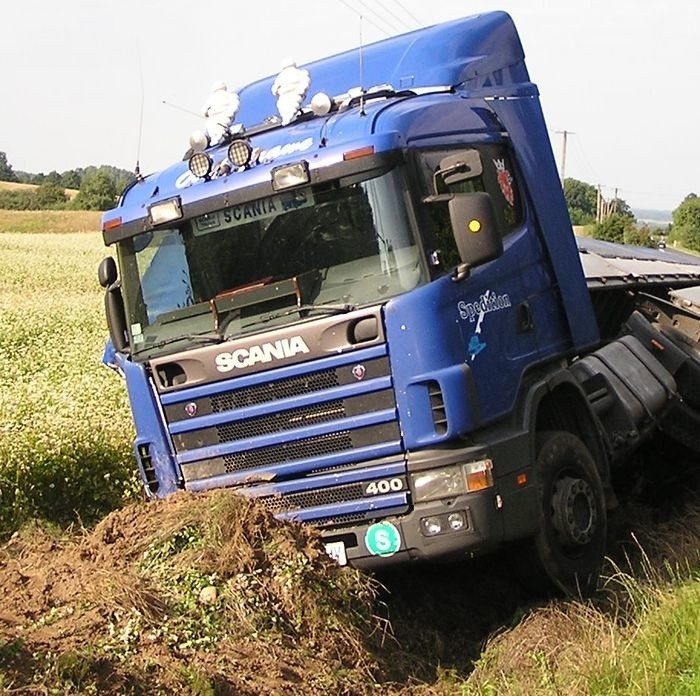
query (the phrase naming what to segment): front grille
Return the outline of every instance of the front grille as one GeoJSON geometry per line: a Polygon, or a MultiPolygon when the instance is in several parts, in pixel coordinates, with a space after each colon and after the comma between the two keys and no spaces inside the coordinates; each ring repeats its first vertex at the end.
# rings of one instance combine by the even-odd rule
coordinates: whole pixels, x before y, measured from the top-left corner
{"type": "Polygon", "coordinates": [[[276,447],[248,451],[224,456],[226,473],[273,465],[288,461],[319,457],[339,452],[354,449],[350,432],[340,432],[328,435],[280,445],[276,447]]]}
{"type": "Polygon", "coordinates": [[[341,401],[336,401],[273,414],[258,418],[244,420],[233,423],[221,425],[216,428],[219,442],[229,442],[311,425],[321,423],[330,422],[344,416],[343,405],[341,401]]]}
{"type": "MultiPolygon", "coordinates": [[[[368,480],[381,478],[383,464],[373,468],[372,462],[392,458],[391,476],[404,474],[401,438],[386,346],[379,345],[322,359],[322,368],[315,370],[312,362],[295,367],[301,374],[292,374],[289,367],[252,374],[164,396],[164,407],[186,487],[196,490],[219,485],[240,485],[250,488],[252,495],[256,486],[270,485],[275,493],[260,498],[275,515],[308,511],[303,518],[325,524],[334,506],[350,503],[354,509],[338,513],[346,522],[379,516],[377,496],[365,498],[363,483],[344,483],[333,477],[324,480],[323,486],[316,477],[312,489],[295,482],[336,472],[339,477],[351,471],[368,468],[368,480]],[[288,492],[283,496],[277,492],[279,486],[288,492]]],[[[408,503],[404,494],[391,503],[393,510],[408,503]]]]}
{"type": "Polygon", "coordinates": [[[211,396],[211,410],[215,413],[248,407],[259,404],[271,402],[285,398],[293,397],[328,389],[338,386],[338,377],[335,370],[325,370],[319,372],[263,384],[211,396]]]}
{"type": "Polygon", "coordinates": [[[278,495],[258,499],[266,508],[270,512],[274,514],[287,510],[316,507],[361,499],[364,495],[364,483],[354,483],[347,485],[289,494],[283,497],[278,495]]]}

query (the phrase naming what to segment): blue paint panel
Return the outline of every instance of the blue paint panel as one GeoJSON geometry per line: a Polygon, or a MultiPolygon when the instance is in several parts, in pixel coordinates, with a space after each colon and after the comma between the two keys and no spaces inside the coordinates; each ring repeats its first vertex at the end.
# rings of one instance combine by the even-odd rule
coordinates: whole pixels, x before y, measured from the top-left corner
{"type": "Polygon", "coordinates": [[[426,447],[446,442],[496,420],[509,412],[515,401],[523,374],[530,365],[553,354],[552,344],[540,348],[535,331],[518,332],[518,306],[531,297],[520,270],[522,259],[536,253],[536,238],[531,228],[524,226],[504,240],[505,251],[501,257],[474,270],[468,278],[458,283],[446,276],[409,294],[392,299],[385,308],[386,329],[402,430],[407,449],[426,447]],[[449,428],[443,435],[436,432],[430,408],[427,384],[432,381],[438,382],[444,399],[449,428]],[[484,295],[508,298],[509,306],[472,319],[459,307],[480,302],[484,295]],[[474,352],[475,338],[482,347],[474,352]]]}
{"type": "Polygon", "coordinates": [[[577,248],[550,144],[547,130],[539,99],[527,98],[504,101],[494,100],[490,105],[506,127],[513,145],[515,157],[528,186],[535,217],[553,264],[553,269],[562,297],[569,329],[575,347],[580,350],[593,346],[599,341],[598,327],[579,257],[577,248]]]}
{"type": "Polygon", "coordinates": [[[242,471],[190,482],[185,485],[188,490],[197,491],[233,486],[249,483],[257,475],[267,477],[301,475],[311,472],[373,459],[396,455],[401,452],[401,444],[398,440],[342,452],[324,456],[317,456],[311,459],[292,461],[281,464],[242,471]]]}
{"type": "MultiPolygon", "coordinates": [[[[494,12],[465,18],[423,29],[363,47],[361,59],[358,49],[304,65],[311,75],[310,94],[322,91],[334,96],[361,85],[367,87],[390,83],[396,90],[440,85],[451,86],[467,83],[479,87],[486,83],[491,85],[491,93],[497,87],[505,87],[504,94],[509,94],[521,84],[529,82],[522,46],[512,21],[505,12],[494,12]]],[[[237,118],[246,125],[262,122],[268,115],[276,113],[276,105],[271,90],[275,75],[240,90],[241,108],[237,118]]]]}
{"type": "Polygon", "coordinates": [[[139,446],[148,446],[152,464],[159,484],[157,497],[164,497],[181,489],[181,477],[170,439],[165,430],[162,416],[155,393],[143,365],[129,361],[123,355],[114,352],[109,355],[109,359],[123,372],[136,431],[134,449],[137,461],[141,460],[138,453],[139,446]]]}

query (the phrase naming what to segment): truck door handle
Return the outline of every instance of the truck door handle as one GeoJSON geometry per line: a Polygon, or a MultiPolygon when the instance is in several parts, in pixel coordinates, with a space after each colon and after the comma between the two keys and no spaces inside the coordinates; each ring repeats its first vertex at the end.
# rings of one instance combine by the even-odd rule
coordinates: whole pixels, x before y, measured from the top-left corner
{"type": "Polygon", "coordinates": [[[524,333],[530,331],[534,328],[530,306],[528,301],[524,301],[517,306],[517,333],[524,333]]]}

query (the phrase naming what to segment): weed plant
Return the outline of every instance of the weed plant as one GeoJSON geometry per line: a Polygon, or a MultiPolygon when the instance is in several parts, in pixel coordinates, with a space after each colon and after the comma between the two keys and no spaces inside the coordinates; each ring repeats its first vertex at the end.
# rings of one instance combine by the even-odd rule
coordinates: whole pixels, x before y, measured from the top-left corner
{"type": "Polygon", "coordinates": [[[0,538],[6,537],[28,519],[36,517],[63,524],[78,520],[88,525],[133,496],[137,490],[131,455],[132,428],[122,381],[100,363],[107,330],[103,310],[102,291],[96,280],[96,266],[106,253],[98,234],[0,234],[0,538]]]}

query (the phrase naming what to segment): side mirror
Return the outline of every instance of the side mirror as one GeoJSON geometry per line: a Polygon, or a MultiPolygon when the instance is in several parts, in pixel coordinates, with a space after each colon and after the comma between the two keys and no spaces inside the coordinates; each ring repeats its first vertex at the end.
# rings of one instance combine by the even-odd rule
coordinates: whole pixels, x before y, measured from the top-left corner
{"type": "Polygon", "coordinates": [[[126,351],[128,347],[126,314],[120,285],[117,281],[118,277],[116,264],[113,257],[106,257],[98,266],[98,281],[105,290],[105,312],[111,341],[115,349],[120,352],[126,351]]]}
{"type": "Polygon", "coordinates": [[[484,192],[474,193],[456,193],[451,196],[448,206],[454,237],[462,263],[456,270],[455,280],[460,280],[468,275],[470,269],[499,257],[503,252],[502,240],[496,221],[490,195],[484,192]]]}
{"type": "Polygon", "coordinates": [[[98,279],[100,286],[106,289],[117,281],[118,274],[117,273],[117,267],[113,257],[105,257],[100,263],[98,267],[98,279]]]}

